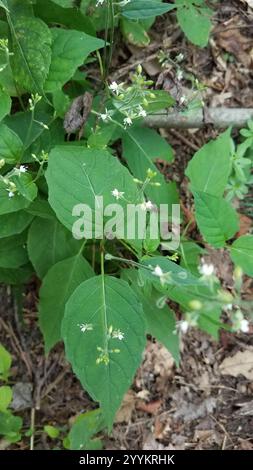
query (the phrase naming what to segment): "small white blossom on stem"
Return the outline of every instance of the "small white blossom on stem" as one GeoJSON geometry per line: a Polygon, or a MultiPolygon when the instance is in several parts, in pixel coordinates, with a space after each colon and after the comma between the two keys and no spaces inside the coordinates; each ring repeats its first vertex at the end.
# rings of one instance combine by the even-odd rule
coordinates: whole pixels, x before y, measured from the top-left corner
{"type": "Polygon", "coordinates": [[[179,325],[179,329],[183,334],[187,333],[188,330],[190,326],[189,322],[185,320],[184,320],[180,322],[179,321],[178,327],[179,325]]]}
{"type": "Polygon", "coordinates": [[[9,198],[13,198],[15,195],[16,194],[11,191],[10,190],[8,194],[9,198]]]}
{"type": "Polygon", "coordinates": [[[115,95],[118,95],[120,90],[120,85],[116,84],[118,83],[114,81],[109,85],[109,89],[113,92],[117,94],[115,95]]]}
{"type": "Polygon", "coordinates": [[[80,324],[76,325],[79,327],[82,333],[83,333],[87,331],[92,331],[93,329],[93,325],[91,324],[82,324],[78,325],[80,324]]]}
{"type": "Polygon", "coordinates": [[[27,172],[27,167],[23,165],[22,164],[19,168],[19,173],[22,174],[23,172],[23,174],[27,172]]]}
{"type": "Polygon", "coordinates": [[[201,274],[206,277],[212,276],[214,273],[214,265],[205,263],[203,263],[200,267],[199,265],[199,270],[200,274],[201,274]]]}
{"type": "Polygon", "coordinates": [[[127,127],[132,125],[133,123],[133,122],[130,116],[128,116],[124,119],[123,124],[124,122],[124,127],[127,128],[127,127]]]}
{"type": "Polygon", "coordinates": [[[177,72],[176,76],[177,76],[178,81],[181,81],[183,78],[183,72],[180,68],[177,72]]]}
{"type": "Polygon", "coordinates": [[[181,97],[179,101],[180,106],[181,105],[185,104],[187,100],[186,97],[187,96],[181,96],[181,97]]]}
{"type": "Polygon", "coordinates": [[[140,117],[146,117],[147,115],[147,113],[140,105],[138,115],[140,117]]]}
{"type": "Polygon", "coordinates": [[[169,282],[171,278],[170,273],[170,272],[165,273],[161,268],[158,264],[152,272],[153,275],[159,277],[162,287],[167,282],[169,282]]]}
{"type": "Polygon", "coordinates": [[[105,113],[100,114],[100,119],[101,117],[102,121],[107,122],[111,119],[110,112],[106,109],[105,108],[105,113]]]}
{"type": "Polygon", "coordinates": [[[103,5],[105,0],[97,0],[96,7],[101,6],[103,5]]]}
{"type": "Polygon", "coordinates": [[[248,320],[244,319],[242,320],[241,321],[240,326],[240,330],[244,333],[248,333],[249,331],[249,324],[248,320]]]}
{"type": "Polygon", "coordinates": [[[111,193],[116,199],[117,200],[121,199],[124,195],[124,192],[120,192],[119,190],[115,188],[111,193]]]}
{"type": "Polygon", "coordinates": [[[151,201],[147,201],[146,203],[146,201],[141,204],[141,209],[144,211],[151,210],[153,209],[153,205],[151,201]]]}
{"type": "Polygon", "coordinates": [[[119,330],[116,330],[112,331],[112,337],[113,339],[117,339],[121,341],[122,340],[124,339],[124,333],[119,330]]]}

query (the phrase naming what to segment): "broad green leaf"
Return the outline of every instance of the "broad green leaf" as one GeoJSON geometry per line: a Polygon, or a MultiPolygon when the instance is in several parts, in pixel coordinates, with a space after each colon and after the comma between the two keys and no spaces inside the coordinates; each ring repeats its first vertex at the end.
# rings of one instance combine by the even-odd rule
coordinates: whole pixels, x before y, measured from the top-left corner
{"type": "Polygon", "coordinates": [[[75,1],[73,0],[52,0],[53,2],[54,3],[55,3],[60,6],[64,8],[71,8],[75,6],[75,1]]]}
{"type": "Polygon", "coordinates": [[[188,271],[183,268],[174,262],[165,257],[159,256],[151,258],[143,258],[142,263],[141,273],[144,278],[149,280],[161,291],[166,291],[170,285],[179,286],[202,286],[203,284],[201,280],[193,275],[188,271]],[[164,274],[164,282],[161,282],[160,277],[155,274],[155,269],[158,265],[161,268],[164,274]]]}
{"type": "Polygon", "coordinates": [[[157,173],[157,174],[153,181],[160,184],[160,186],[154,186],[148,185],[145,190],[147,196],[154,204],[172,204],[178,202],[176,187],[174,183],[166,183],[164,178],[159,172],[153,162],[157,159],[162,159],[166,161],[173,161],[173,153],[169,144],[153,130],[136,127],[131,128],[127,129],[122,138],[123,146],[123,155],[126,160],[131,171],[135,177],[144,182],[147,177],[147,171],[150,169],[157,173]]]}
{"type": "Polygon", "coordinates": [[[11,100],[10,96],[6,93],[4,91],[0,90],[0,121],[7,115],[10,113],[11,107],[11,100]]]}
{"type": "Polygon", "coordinates": [[[225,246],[227,240],[233,237],[235,233],[239,230],[239,222],[237,214],[235,210],[225,199],[202,192],[199,191],[194,193],[195,206],[197,223],[201,233],[206,241],[211,245],[217,248],[225,246]]]}
{"type": "Polygon", "coordinates": [[[27,265],[21,267],[17,269],[17,268],[13,269],[5,268],[0,268],[0,282],[9,285],[14,285],[14,286],[28,283],[34,273],[34,271],[32,268],[31,264],[27,264],[27,265]]]}
{"type": "Polygon", "coordinates": [[[22,155],[23,149],[23,144],[17,134],[4,124],[2,122],[0,125],[0,157],[4,159],[7,162],[5,163],[14,164],[19,161],[22,155]]]}
{"type": "Polygon", "coordinates": [[[200,263],[199,261],[201,254],[204,254],[205,250],[197,244],[191,241],[186,240],[182,240],[178,251],[181,255],[180,264],[183,268],[188,270],[193,274],[198,276],[199,272],[198,268],[200,263]]]}
{"type": "Polygon", "coordinates": [[[28,261],[27,251],[25,246],[26,238],[26,234],[23,234],[15,236],[6,238],[7,239],[0,239],[0,268],[17,268],[27,263],[28,261]]]}
{"type": "Polygon", "coordinates": [[[18,86],[23,88],[27,91],[35,93],[43,94],[43,87],[48,74],[51,61],[51,46],[52,40],[49,28],[47,26],[43,21],[38,18],[28,17],[19,17],[16,21],[12,21],[12,17],[9,16],[8,19],[12,35],[13,43],[13,50],[14,54],[11,59],[13,74],[18,86]]]}
{"type": "Polygon", "coordinates": [[[12,391],[11,387],[7,386],[1,386],[0,389],[0,412],[6,412],[6,411],[12,400],[12,391]]]}
{"type": "Polygon", "coordinates": [[[121,23],[120,21],[121,31],[125,39],[130,43],[136,45],[140,47],[146,46],[150,43],[150,39],[148,33],[147,33],[145,28],[140,22],[127,20],[129,19],[122,18],[121,23]]]}
{"type": "Polygon", "coordinates": [[[148,113],[154,113],[161,110],[168,108],[170,108],[174,103],[175,105],[175,101],[167,91],[161,90],[152,90],[152,97],[148,97],[147,99],[148,103],[147,105],[143,105],[146,109],[148,113]]]}
{"type": "Polygon", "coordinates": [[[239,238],[234,242],[230,248],[231,257],[234,263],[242,268],[244,272],[250,276],[253,276],[253,235],[244,235],[239,238]]]}
{"type": "Polygon", "coordinates": [[[58,4],[52,2],[54,1],[44,0],[37,0],[36,6],[34,4],[34,9],[35,15],[42,19],[45,23],[52,25],[58,24],[63,25],[68,28],[81,31],[91,35],[95,35],[95,29],[89,16],[82,13],[79,9],[66,7],[67,8],[63,8],[58,4]]]}
{"type": "Polygon", "coordinates": [[[168,12],[174,9],[176,5],[165,3],[159,3],[154,0],[149,0],[148,2],[145,0],[135,0],[128,3],[122,7],[121,15],[129,19],[134,19],[132,20],[151,18],[168,12]]]}
{"type": "Polygon", "coordinates": [[[1,215],[0,218],[0,238],[3,238],[8,237],[22,233],[29,225],[33,219],[33,215],[30,214],[24,211],[20,211],[18,212],[9,214],[1,215]]]}
{"type": "Polygon", "coordinates": [[[11,365],[12,359],[11,361],[11,356],[9,353],[1,343],[0,345],[0,378],[1,380],[5,380],[8,378],[9,372],[11,365]]]}
{"type": "MultiPolygon", "coordinates": [[[[38,190],[37,185],[33,182],[33,178],[31,174],[28,173],[24,173],[20,175],[14,175],[11,179],[11,180],[16,186],[18,194],[19,194],[25,198],[30,202],[31,202],[36,198],[38,190]]],[[[13,197],[16,197],[16,193],[15,196],[13,197]]]]}
{"type": "Polygon", "coordinates": [[[52,59],[48,77],[45,86],[45,90],[48,92],[52,92],[58,89],[61,89],[64,84],[70,80],[79,66],[82,65],[90,53],[104,46],[104,41],[100,39],[90,36],[85,33],[74,30],[69,30],[57,28],[52,28],[51,30],[53,39],[52,50],[52,59]]]}
{"type": "Polygon", "coordinates": [[[34,216],[47,219],[55,220],[55,215],[49,204],[47,200],[43,199],[40,196],[33,201],[27,209],[26,212],[34,216]]]}
{"type": "Polygon", "coordinates": [[[186,174],[190,180],[192,191],[200,191],[208,193],[215,196],[222,196],[226,187],[231,169],[231,145],[230,130],[229,130],[222,134],[215,140],[208,143],[201,148],[194,156],[188,165],[186,172],[186,174]]]}
{"type": "Polygon", "coordinates": [[[9,412],[0,412],[0,435],[4,435],[7,440],[12,440],[11,438],[21,430],[23,421],[22,418],[13,415],[9,412]]]}
{"type": "Polygon", "coordinates": [[[44,433],[45,431],[50,438],[55,439],[59,436],[60,432],[59,429],[54,426],[49,425],[45,425],[44,428],[44,433]]]}
{"type": "Polygon", "coordinates": [[[70,448],[72,450],[97,450],[102,448],[102,441],[93,437],[104,428],[104,422],[100,408],[80,415],[75,421],[71,429],[69,434],[70,448]]]}
{"type": "Polygon", "coordinates": [[[124,395],[130,386],[134,375],[141,361],[142,354],[145,344],[145,335],[146,327],[142,307],[137,297],[125,281],[110,277],[101,275],[86,281],[78,287],[67,303],[62,326],[62,333],[65,344],[67,358],[71,363],[74,371],[80,380],[83,386],[91,395],[96,400],[100,402],[106,424],[111,429],[114,417],[124,395]]]}
{"type": "Polygon", "coordinates": [[[28,207],[30,203],[30,201],[19,194],[15,194],[15,196],[13,197],[9,197],[7,188],[5,184],[1,181],[0,182],[0,215],[7,214],[19,211],[28,207]]]}
{"type": "Polygon", "coordinates": [[[35,218],[28,232],[28,251],[29,257],[38,275],[41,279],[45,276],[49,269],[57,263],[78,253],[81,247],[81,242],[74,239],[71,232],[66,229],[56,218],[50,220],[43,218],[35,218]]]}
{"type": "Polygon", "coordinates": [[[174,5],[178,6],[177,11],[177,19],[181,28],[189,40],[194,44],[201,47],[205,47],[208,43],[210,33],[212,25],[210,19],[213,13],[211,9],[207,7],[204,1],[200,0],[196,1],[190,0],[176,0],[174,5]]]}
{"type": "MultiPolygon", "coordinates": [[[[25,149],[28,149],[38,138],[42,133],[46,132],[50,133],[53,119],[53,109],[46,105],[44,101],[40,101],[35,109],[34,121],[32,118],[32,113],[29,111],[23,112],[19,112],[13,115],[5,117],[4,123],[14,132],[15,132],[22,142],[25,149]],[[43,125],[50,126],[50,131],[44,129],[43,125]]],[[[31,157],[29,161],[34,161],[31,157]]]]}
{"type": "Polygon", "coordinates": [[[123,271],[123,278],[129,281],[132,288],[136,293],[142,304],[147,326],[147,333],[153,336],[165,346],[170,351],[178,366],[180,358],[179,343],[179,339],[177,334],[175,334],[176,327],[175,316],[169,307],[161,301],[161,295],[153,290],[148,295],[143,288],[139,287],[138,282],[138,272],[133,269],[128,269],[123,271]]]}
{"type": "Polygon", "coordinates": [[[75,290],[84,280],[88,279],[94,275],[94,272],[86,260],[79,253],[76,256],[59,262],[49,269],[43,281],[40,291],[39,314],[39,323],[44,337],[46,354],[59,341],[61,340],[61,325],[64,313],[65,305],[69,298],[75,290]]]}
{"type": "Polygon", "coordinates": [[[49,202],[62,224],[72,231],[73,225],[78,218],[72,215],[73,209],[76,205],[85,204],[92,210],[93,222],[93,229],[95,228],[99,231],[102,226],[102,220],[95,220],[94,213],[96,208],[102,219],[103,211],[102,204],[95,201],[95,196],[103,196],[104,207],[110,204],[120,203],[123,208],[125,208],[128,200],[135,204],[137,197],[137,188],[131,176],[126,168],[114,157],[105,151],[87,149],[83,147],[70,145],[56,147],[50,154],[49,159],[49,163],[46,177],[49,189],[49,202]],[[115,188],[124,193],[125,200],[116,200],[111,193],[115,188]]]}

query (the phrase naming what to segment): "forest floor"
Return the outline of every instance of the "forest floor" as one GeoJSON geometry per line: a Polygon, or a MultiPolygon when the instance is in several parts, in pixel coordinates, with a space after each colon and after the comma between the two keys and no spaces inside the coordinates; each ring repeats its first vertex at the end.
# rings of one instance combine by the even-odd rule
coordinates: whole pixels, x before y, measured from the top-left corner
{"type": "MultiPolygon", "coordinates": [[[[238,449],[253,450],[253,328],[250,334],[233,335],[227,332],[222,333],[218,342],[200,331],[191,330],[181,338],[181,364],[178,369],[168,351],[153,339],[148,341],[142,364],[135,378],[132,388],[126,395],[110,437],[102,436],[106,449],[154,449],[238,449]]],[[[207,88],[204,95],[206,106],[253,107],[253,10],[249,13],[246,0],[230,1],[225,0],[217,4],[212,35],[209,46],[202,50],[188,43],[174,21],[172,15],[158,20],[150,33],[151,44],[143,49],[119,44],[113,60],[111,78],[121,81],[127,80],[129,72],[140,62],[146,74],[155,82],[162,71],[157,55],[161,49],[173,55],[184,54],[183,69],[195,75],[207,88]]],[[[23,297],[24,305],[22,318],[10,289],[1,289],[0,318],[0,340],[13,356],[11,380],[14,386],[14,396],[13,409],[23,418],[27,430],[31,424],[31,411],[35,406],[35,448],[47,450],[55,446],[62,447],[60,442],[52,442],[42,431],[45,423],[57,426],[67,433],[68,426],[79,413],[96,407],[76,379],[65,359],[62,345],[57,346],[48,357],[44,358],[42,337],[38,328],[36,307],[39,284],[36,279],[27,287],[23,297]]],[[[158,166],[168,179],[173,179],[179,184],[183,210],[190,221],[192,201],[188,193],[184,172],[187,163],[196,150],[218,133],[211,125],[203,129],[186,131],[160,130],[175,150],[175,160],[171,166],[158,161],[158,166]]],[[[209,256],[224,287],[228,289],[232,286],[232,267],[224,250],[212,251],[206,247],[209,256]]],[[[253,191],[239,208],[241,216],[241,235],[250,229],[252,222],[253,191]]],[[[253,281],[245,277],[241,294],[253,300],[253,281]]],[[[17,449],[29,449],[29,436],[13,446],[17,449]]],[[[192,223],[189,234],[194,240],[201,241],[192,223]]],[[[0,449],[6,445],[0,440],[0,449]]],[[[186,83],[183,93],[188,93],[186,83]]],[[[235,139],[239,132],[234,131],[235,139]]],[[[91,70],[91,76],[97,71],[91,70]]]]}

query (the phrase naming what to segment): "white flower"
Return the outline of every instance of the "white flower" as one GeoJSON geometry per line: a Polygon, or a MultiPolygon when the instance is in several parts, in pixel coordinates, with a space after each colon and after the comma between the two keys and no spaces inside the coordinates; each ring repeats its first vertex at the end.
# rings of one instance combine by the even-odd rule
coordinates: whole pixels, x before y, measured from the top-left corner
{"type": "Polygon", "coordinates": [[[181,96],[180,101],[179,99],[179,104],[182,105],[187,101],[186,96],[181,96]]]}
{"type": "Polygon", "coordinates": [[[128,116],[124,119],[123,123],[124,122],[125,129],[127,126],[131,126],[133,122],[130,116],[128,116]]]}
{"type": "Polygon", "coordinates": [[[240,330],[244,333],[245,333],[249,332],[249,324],[248,320],[244,319],[242,320],[241,321],[240,326],[240,330]]]}
{"type": "Polygon", "coordinates": [[[19,173],[26,173],[27,171],[27,167],[23,165],[21,165],[19,169],[19,173]]]}
{"type": "Polygon", "coordinates": [[[176,74],[178,80],[181,81],[183,78],[183,72],[180,68],[177,72],[177,76],[176,74]]]}
{"type": "Polygon", "coordinates": [[[177,55],[176,58],[177,62],[182,62],[184,59],[184,55],[185,54],[181,53],[177,55]]]}
{"type": "Polygon", "coordinates": [[[117,339],[121,341],[122,340],[124,339],[124,333],[119,330],[114,330],[112,333],[112,337],[113,339],[117,339]]]}
{"type": "Polygon", "coordinates": [[[147,113],[140,105],[139,110],[138,116],[141,117],[146,117],[147,115],[147,113]]]}
{"type": "Polygon", "coordinates": [[[184,320],[180,322],[179,323],[179,328],[181,332],[185,334],[185,332],[186,334],[188,330],[190,325],[188,322],[189,321],[184,320]]]}
{"type": "Polygon", "coordinates": [[[16,195],[11,191],[10,190],[8,194],[9,198],[12,198],[16,195]]]}
{"type": "Polygon", "coordinates": [[[100,118],[105,122],[110,120],[111,119],[110,112],[106,109],[105,108],[105,113],[100,114],[100,118]]]}
{"type": "Polygon", "coordinates": [[[118,83],[114,81],[110,84],[109,88],[110,90],[118,95],[119,94],[119,90],[120,86],[117,84],[118,83]]]}
{"type": "Polygon", "coordinates": [[[164,274],[160,266],[158,265],[157,265],[154,270],[153,273],[153,275],[160,277],[164,275],[164,274]]]}
{"type": "Polygon", "coordinates": [[[101,6],[103,5],[105,0],[97,0],[96,7],[101,6]]]}
{"type": "Polygon", "coordinates": [[[147,201],[146,203],[146,201],[141,204],[141,209],[144,211],[151,210],[153,209],[153,205],[151,201],[147,201]]]}
{"type": "Polygon", "coordinates": [[[82,325],[77,325],[79,326],[82,333],[86,332],[87,331],[92,331],[93,329],[93,325],[91,324],[80,324],[82,325]]]}
{"type": "Polygon", "coordinates": [[[119,190],[115,188],[111,193],[117,200],[121,199],[124,195],[124,192],[120,192],[119,190]]]}
{"type": "Polygon", "coordinates": [[[213,275],[214,273],[214,266],[211,264],[203,263],[199,268],[200,275],[201,273],[203,276],[207,276],[208,277],[213,275]]]}

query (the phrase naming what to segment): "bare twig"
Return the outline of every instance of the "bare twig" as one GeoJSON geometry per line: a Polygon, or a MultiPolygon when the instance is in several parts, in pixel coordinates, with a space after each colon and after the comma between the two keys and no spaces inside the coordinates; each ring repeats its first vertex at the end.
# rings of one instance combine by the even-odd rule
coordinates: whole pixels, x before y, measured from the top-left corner
{"type": "Polygon", "coordinates": [[[221,107],[219,108],[202,108],[182,113],[177,112],[157,113],[146,117],[144,121],[144,125],[151,128],[169,128],[180,129],[201,128],[208,124],[212,125],[216,128],[226,128],[230,126],[241,128],[245,126],[250,119],[253,119],[253,108],[229,108],[221,107]]]}

